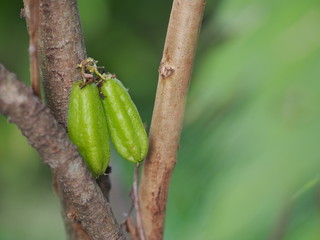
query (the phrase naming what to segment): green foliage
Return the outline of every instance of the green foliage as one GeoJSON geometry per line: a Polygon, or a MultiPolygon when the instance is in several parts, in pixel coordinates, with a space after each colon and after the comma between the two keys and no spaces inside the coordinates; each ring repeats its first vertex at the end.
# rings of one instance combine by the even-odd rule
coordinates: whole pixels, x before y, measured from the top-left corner
{"type": "MultiPolygon", "coordinates": [[[[319,92],[320,86],[320,4],[318,0],[297,1],[281,0],[276,1],[229,0],[225,1],[208,1],[188,102],[185,123],[176,166],[169,195],[166,224],[165,239],[182,239],[247,240],[268,239],[279,227],[280,219],[288,212],[283,240],[317,240],[320,233],[319,227],[320,218],[316,195],[319,188],[319,176],[320,96],[319,92]]],[[[88,55],[100,60],[99,64],[106,66],[107,71],[115,72],[127,87],[144,120],[149,126],[157,80],[157,73],[172,1],[89,1],[79,0],[81,19],[86,41],[88,55]]],[[[0,118],[0,157],[1,161],[0,176],[0,239],[63,239],[62,223],[59,217],[58,203],[51,190],[49,173],[14,126],[7,124],[6,119],[0,118]],[[18,231],[9,226],[22,226],[18,231]]],[[[0,31],[5,33],[0,40],[0,60],[27,83],[28,77],[27,49],[28,41],[23,21],[18,18],[19,8],[15,2],[4,1],[0,16],[0,31]]],[[[123,211],[129,208],[129,199],[124,207],[119,205],[123,199],[127,199],[132,179],[133,165],[125,161],[112,161],[113,193],[111,202],[121,221],[123,211]]]]}

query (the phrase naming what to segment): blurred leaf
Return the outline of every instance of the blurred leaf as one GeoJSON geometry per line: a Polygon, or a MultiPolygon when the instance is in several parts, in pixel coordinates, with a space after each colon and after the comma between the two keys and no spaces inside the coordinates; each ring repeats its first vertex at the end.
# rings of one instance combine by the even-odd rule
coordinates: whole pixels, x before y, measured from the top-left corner
{"type": "MultiPolygon", "coordinates": [[[[215,48],[210,49],[201,57],[196,69],[187,108],[185,132],[182,139],[178,162],[170,194],[167,236],[173,239],[268,239],[283,209],[288,203],[292,195],[302,186],[319,173],[319,156],[318,145],[320,138],[319,82],[320,68],[320,31],[318,25],[320,18],[320,10],[318,2],[314,1],[282,1],[225,1],[220,7],[216,21],[229,40],[215,48]],[[192,223],[192,227],[185,227],[192,223]]],[[[315,216],[313,221],[319,221],[319,216],[315,216]]]]}

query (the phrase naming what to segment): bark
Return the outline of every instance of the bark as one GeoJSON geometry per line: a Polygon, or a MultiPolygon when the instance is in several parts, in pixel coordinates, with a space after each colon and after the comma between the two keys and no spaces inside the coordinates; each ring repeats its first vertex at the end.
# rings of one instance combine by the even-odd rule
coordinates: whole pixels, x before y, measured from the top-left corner
{"type": "Polygon", "coordinates": [[[163,233],[166,203],[171,174],[176,162],[176,157],[183,120],[185,101],[192,69],[199,32],[206,0],[174,0],[172,9],[162,58],[159,70],[159,76],[155,104],[149,136],[150,143],[149,152],[144,164],[140,185],[140,205],[141,213],[146,239],[151,240],[158,240],[163,238],[163,233]]]}
{"type": "MultiPolygon", "coordinates": [[[[62,125],[66,126],[69,92],[73,82],[81,79],[80,72],[76,69],[76,65],[86,58],[86,53],[76,0],[61,0],[57,1],[45,0],[40,0],[40,18],[39,41],[40,63],[40,69],[42,77],[44,91],[47,104],[56,120],[62,125]]],[[[27,18],[29,18],[27,5],[26,10],[27,18]]]]}
{"type": "Polygon", "coordinates": [[[41,98],[40,86],[39,69],[38,49],[38,45],[39,15],[39,0],[24,0],[25,4],[29,10],[30,14],[28,31],[29,33],[29,48],[30,70],[30,77],[32,85],[32,88],[35,95],[41,98]]]}
{"type": "Polygon", "coordinates": [[[51,169],[63,194],[74,207],[74,211],[69,211],[66,216],[76,222],[80,222],[92,239],[112,239],[116,240],[121,239],[125,239],[113,215],[110,205],[105,199],[103,195],[78,152],[76,148],[70,141],[64,128],[58,124],[46,106],[42,104],[39,98],[34,96],[31,89],[17,80],[15,75],[9,72],[0,64],[0,113],[8,117],[9,121],[15,123],[20,129],[23,135],[27,138],[29,142],[40,154],[43,160],[51,169]]]}
{"type": "MultiPolygon", "coordinates": [[[[39,39],[31,38],[30,44],[36,42],[39,44],[40,60],[40,68],[45,95],[47,104],[56,120],[62,125],[66,127],[69,94],[70,88],[75,81],[81,79],[80,71],[77,71],[76,65],[86,58],[86,54],[77,5],[77,0],[62,0],[58,1],[42,0],[24,0],[25,10],[24,12],[26,17],[30,32],[35,32],[35,22],[37,22],[39,34],[39,39]],[[34,9],[37,2],[40,3],[39,10],[39,21],[33,21],[32,12],[32,5],[34,9]]],[[[62,213],[69,240],[88,240],[90,239],[80,224],[72,218],[68,217],[68,213],[75,211],[73,206],[61,190],[61,186],[58,184],[56,179],[54,179],[55,190],[60,199],[63,210],[62,213]]],[[[108,176],[99,178],[98,184],[106,197],[110,189],[110,178],[108,176]]],[[[35,62],[31,61],[32,69],[34,69],[35,62]]],[[[34,59],[30,52],[30,60],[34,59]]],[[[30,37],[35,36],[30,33],[30,37]]]]}

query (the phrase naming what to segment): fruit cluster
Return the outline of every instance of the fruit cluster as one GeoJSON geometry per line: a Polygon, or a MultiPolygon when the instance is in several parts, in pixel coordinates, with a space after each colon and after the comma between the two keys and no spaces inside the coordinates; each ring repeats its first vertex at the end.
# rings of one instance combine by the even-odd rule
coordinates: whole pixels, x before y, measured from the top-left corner
{"type": "Polygon", "coordinates": [[[81,70],[82,80],[74,83],[71,89],[68,112],[68,120],[67,125],[69,137],[76,146],[94,176],[97,177],[105,172],[110,160],[110,150],[109,135],[117,152],[125,159],[134,163],[139,163],[145,159],[148,149],[148,140],[147,135],[139,114],[127,90],[119,80],[112,74],[104,72],[103,68],[97,66],[95,60],[91,58],[87,58],[81,62],[78,66],[81,70]]]}

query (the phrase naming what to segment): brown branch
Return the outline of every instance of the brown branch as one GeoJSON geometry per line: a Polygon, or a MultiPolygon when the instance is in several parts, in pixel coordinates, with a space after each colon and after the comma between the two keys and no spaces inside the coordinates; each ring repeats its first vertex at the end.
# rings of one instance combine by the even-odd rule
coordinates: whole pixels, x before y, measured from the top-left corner
{"type": "MultiPolygon", "coordinates": [[[[61,0],[57,1],[45,0],[39,0],[40,4],[39,48],[40,58],[40,69],[42,77],[44,90],[48,106],[54,116],[60,124],[66,126],[68,102],[70,88],[75,81],[81,79],[80,73],[75,66],[86,58],[86,54],[77,5],[77,0],[61,0]]],[[[26,17],[29,26],[31,19],[29,5],[26,3],[31,0],[24,0],[26,17]]]]}
{"type": "Polygon", "coordinates": [[[27,138],[29,142],[40,154],[43,160],[51,169],[65,197],[68,198],[74,208],[74,212],[68,212],[67,216],[75,221],[80,222],[92,239],[112,239],[116,240],[121,239],[125,239],[114,217],[109,204],[106,200],[80,156],[76,148],[70,141],[64,128],[58,124],[51,114],[48,108],[40,102],[40,99],[34,96],[31,89],[17,80],[15,75],[9,72],[0,64],[0,113],[8,117],[9,121],[15,123],[20,129],[23,135],[27,138]]]}
{"type": "Polygon", "coordinates": [[[139,173],[140,163],[137,163],[135,168],[133,176],[133,183],[129,196],[130,196],[132,200],[132,204],[130,209],[128,212],[127,217],[121,224],[121,226],[125,226],[126,227],[126,231],[130,234],[130,239],[133,240],[146,240],[143,227],[142,222],[140,211],[139,201],[138,186],[138,179],[139,173]],[[133,223],[131,215],[134,208],[136,212],[135,221],[137,222],[133,223]]]}
{"type": "MultiPolygon", "coordinates": [[[[49,107],[53,115],[62,125],[66,126],[68,97],[69,97],[69,91],[68,86],[70,86],[76,77],[80,78],[80,74],[75,71],[69,71],[66,75],[64,71],[69,69],[73,60],[74,69],[80,58],[85,56],[85,51],[82,38],[76,2],[72,1],[55,1],[53,5],[41,0],[39,0],[39,22],[38,30],[40,33],[38,39],[38,44],[40,45],[41,61],[41,70],[44,84],[45,96],[49,107]],[[72,24],[71,20],[75,21],[75,25],[79,24],[79,28],[72,31],[66,28],[59,28],[61,22],[68,22],[72,24]],[[65,37],[66,42],[71,42],[70,46],[64,46],[61,48],[52,47],[55,43],[55,39],[57,39],[56,45],[65,37]],[[48,68],[53,71],[46,75],[46,67],[54,67],[58,64],[54,62],[59,62],[60,69],[48,68]],[[50,58],[60,60],[53,62],[47,61],[45,56],[50,58]],[[43,28],[46,24],[48,20],[52,28],[43,28]],[[46,52],[45,46],[49,46],[52,52],[46,52]],[[78,54],[73,54],[72,49],[78,49],[78,54]],[[58,76],[65,76],[69,78],[58,78],[58,76]],[[77,38],[80,41],[70,41],[77,38]],[[58,51],[64,49],[64,54],[58,51]],[[46,89],[47,86],[52,86],[50,89],[46,89]],[[53,16],[49,19],[46,17],[51,15],[53,16]],[[73,18],[68,16],[75,16],[73,18]],[[51,80],[53,84],[50,84],[51,80]]],[[[80,223],[68,217],[68,213],[73,212],[74,207],[63,193],[62,188],[53,175],[53,180],[56,192],[60,199],[61,205],[63,209],[62,213],[66,230],[68,235],[68,240],[91,240],[83,229],[80,223]]],[[[34,9],[34,0],[24,0],[24,4],[25,8],[24,13],[29,31],[32,27],[34,20],[34,16],[32,16],[34,9]],[[33,6],[29,3],[33,1],[33,6]]],[[[34,66],[34,62],[31,62],[31,70],[34,66]]],[[[39,60],[40,54],[37,54],[39,60]]]]}
{"type": "Polygon", "coordinates": [[[40,0],[40,30],[39,41],[41,63],[40,67],[43,79],[43,85],[46,98],[48,101],[48,106],[58,122],[64,125],[66,124],[69,95],[70,88],[75,81],[81,79],[79,71],[74,67],[79,63],[86,58],[86,52],[80,22],[78,9],[76,0],[61,0],[57,1],[45,0],[40,0]]]}
{"type": "Polygon", "coordinates": [[[133,199],[134,203],[134,207],[136,211],[136,225],[137,231],[139,234],[139,240],[146,240],[146,239],[143,226],[142,223],[142,221],[140,209],[138,186],[138,180],[139,170],[140,164],[138,163],[135,168],[134,174],[133,189],[132,189],[134,197],[133,199]]]}
{"type": "Polygon", "coordinates": [[[137,232],[136,232],[137,230],[136,226],[132,221],[130,214],[121,225],[121,226],[125,226],[126,232],[129,233],[130,239],[131,240],[140,240],[137,232]]]}
{"type": "MultiPolygon", "coordinates": [[[[131,189],[130,195],[132,199],[132,203],[134,208],[136,212],[136,216],[135,218],[136,222],[134,226],[135,229],[132,231],[134,232],[137,239],[140,240],[146,240],[146,239],[142,223],[141,215],[140,210],[138,186],[138,178],[140,165],[139,162],[136,166],[134,171],[133,182],[132,191],[131,189]]],[[[129,215],[128,219],[131,220],[129,215]]]]}
{"type": "MultiPolygon", "coordinates": [[[[86,54],[77,5],[77,0],[62,0],[58,1],[38,0],[40,4],[39,13],[40,22],[39,31],[39,46],[41,70],[45,95],[50,111],[61,125],[66,126],[69,91],[73,82],[81,78],[80,72],[76,70],[76,65],[82,60],[86,58],[86,54]]],[[[66,229],[70,240],[88,240],[90,239],[84,231],[79,223],[74,221],[68,217],[68,213],[73,212],[74,208],[67,198],[61,191],[59,184],[55,184],[55,188],[61,202],[66,229]]],[[[105,196],[108,196],[110,188],[110,180],[108,176],[100,178],[98,183],[105,196]]],[[[36,0],[24,0],[25,10],[24,11],[29,28],[32,21],[32,10],[28,2],[36,0]]]]}
{"type": "Polygon", "coordinates": [[[30,77],[33,91],[36,96],[41,97],[40,86],[39,66],[38,51],[38,41],[39,19],[39,0],[25,0],[25,5],[27,5],[30,10],[30,14],[29,29],[28,27],[30,40],[29,45],[29,49],[30,69],[30,77]]]}
{"type": "Polygon", "coordinates": [[[165,212],[168,190],[170,179],[176,160],[176,153],[179,146],[179,141],[183,120],[185,100],[191,74],[197,42],[205,4],[205,0],[174,0],[169,23],[165,45],[159,71],[159,78],[154,110],[152,120],[149,137],[150,143],[149,152],[143,168],[140,184],[140,204],[141,212],[146,238],[149,240],[159,240],[163,238],[163,232],[165,212]]]}
{"type": "Polygon", "coordinates": [[[72,240],[90,240],[93,238],[90,238],[88,234],[84,229],[80,222],[77,219],[77,212],[73,204],[71,199],[67,199],[63,192],[63,187],[57,181],[56,176],[52,173],[53,176],[54,186],[56,193],[59,196],[61,204],[63,210],[62,214],[64,222],[67,235],[67,239],[72,240]]]}

